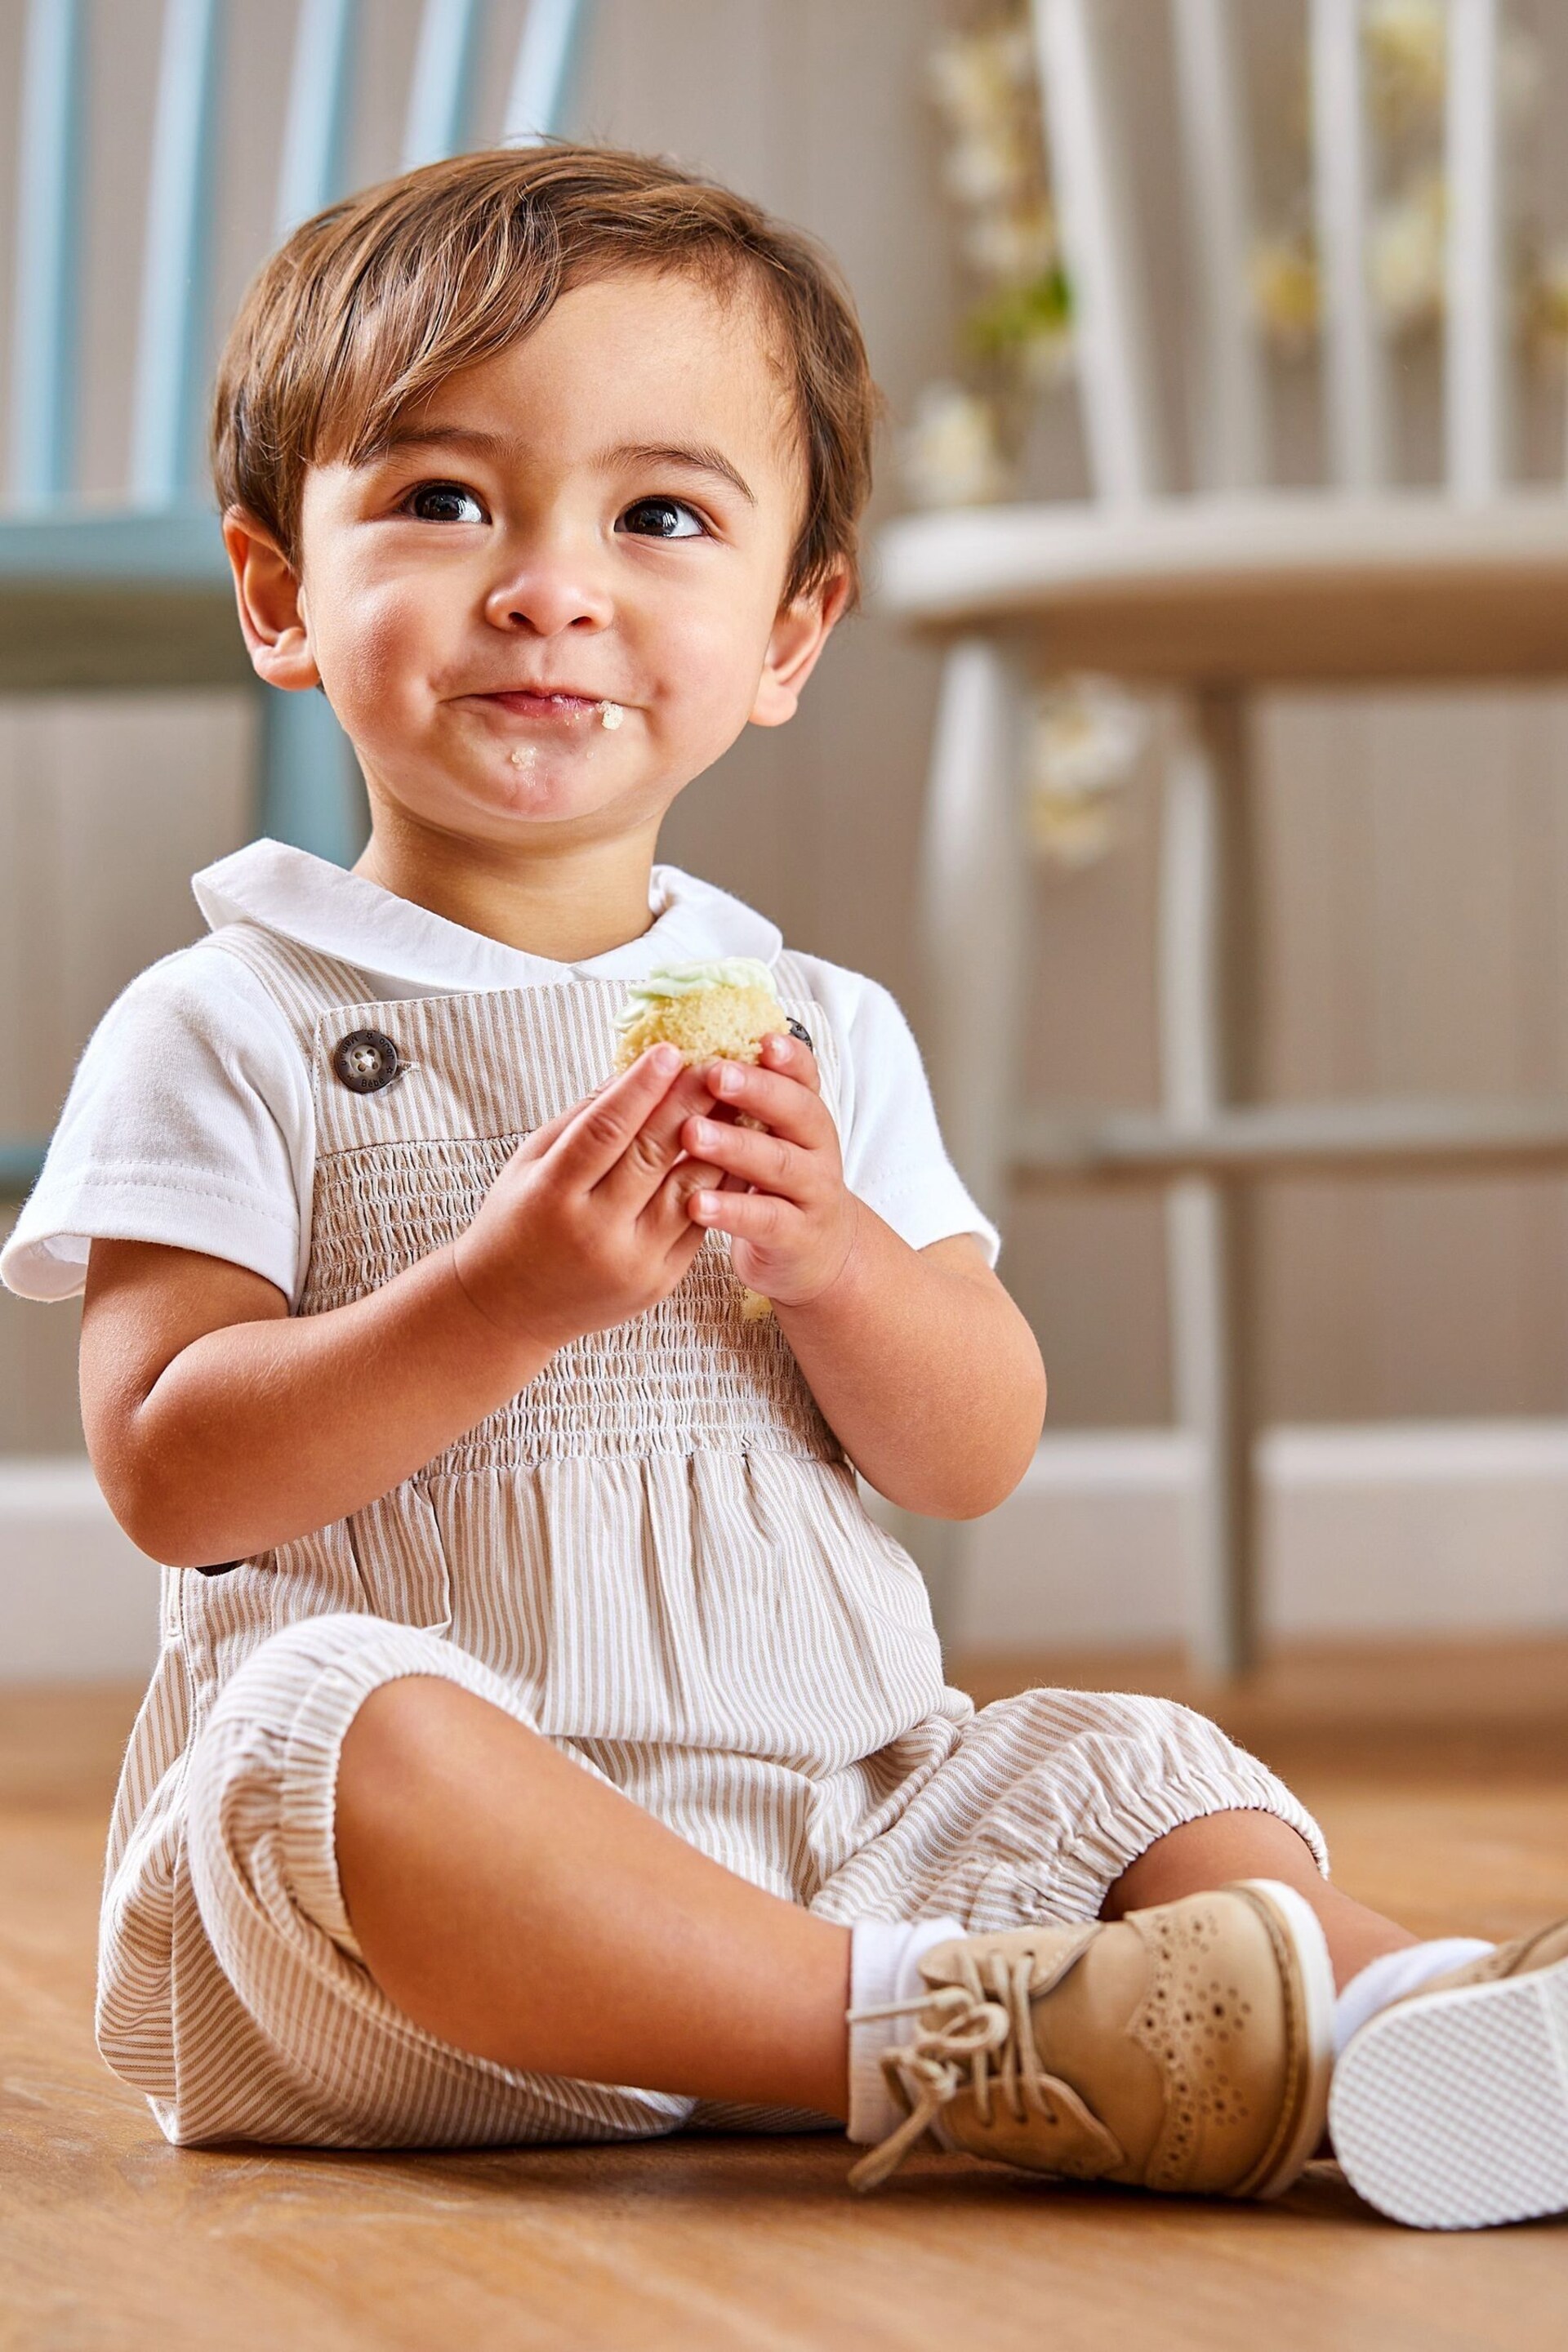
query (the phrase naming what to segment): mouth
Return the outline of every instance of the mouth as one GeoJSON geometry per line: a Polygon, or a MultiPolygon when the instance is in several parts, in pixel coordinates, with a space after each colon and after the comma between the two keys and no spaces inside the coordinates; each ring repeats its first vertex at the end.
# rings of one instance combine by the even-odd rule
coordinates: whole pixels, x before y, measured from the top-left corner
{"type": "Polygon", "coordinates": [[[571,688],[551,689],[521,688],[493,691],[473,697],[475,700],[504,711],[510,718],[537,721],[568,723],[604,719],[607,712],[620,708],[603,696],[592,696],[571,688]]]}

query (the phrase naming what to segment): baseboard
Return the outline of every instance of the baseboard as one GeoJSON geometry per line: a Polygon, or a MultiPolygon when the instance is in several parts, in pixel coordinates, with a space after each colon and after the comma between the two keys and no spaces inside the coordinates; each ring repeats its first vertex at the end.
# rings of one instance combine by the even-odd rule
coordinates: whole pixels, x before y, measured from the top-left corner
{"type": "MultiPolygon", "coordinates": [[[[1426,1635],[1484,1629],[1496,1634],[1568,1630],[1568,1422],[1390,1424],[1277,1429],[1260,1445],[1262,1617],[1272,1634],[1286,1638],[1426,1635]]],[[[944,1633],[954,1646],[976,1652],[1082,1645],[1146,1647],[1181,1639],[1187,1619],[1188,1547],[1197,1464],[1191,1444],[1174,1432],[1136,1431],[1050,1436],[1017,1491],[1001,1509],[956,1534],[945,1578],[944,1633]]],[[[114,1524],[83,1460],[0,1460],[0,1682],[104,1679],[145,1672],[156,1649],[157,1570],[114,1524]]]]}
{"type": "Polygon", "coordinates": [[[124,1535],[109,1512],[85,1458],[0,1459],[0,1682],[94,1681],[133,1676],[150,1670],[157,1647],[159,1570],[124,1535]]]}
{"type": "MultiPolygon", "coordinates": [[[[1259,1445],[1261,1622],[1277,1638],[1425,1636],[1483,1628],[1498,1633],[1568,1629],[1568,1422],[1372,1424],[1279,1428],[1259,1445]]],[[[1192,1443],[1175,1432],[1147,1431],[1047,1437],[1009,1503],[963,1532],[951,1571],[944,1631],[956,1647],[989,1651],[1072,1644],[1142,1646],[1181,1639],[1184,1631],[1198,1457],[1192,1443]]]]}

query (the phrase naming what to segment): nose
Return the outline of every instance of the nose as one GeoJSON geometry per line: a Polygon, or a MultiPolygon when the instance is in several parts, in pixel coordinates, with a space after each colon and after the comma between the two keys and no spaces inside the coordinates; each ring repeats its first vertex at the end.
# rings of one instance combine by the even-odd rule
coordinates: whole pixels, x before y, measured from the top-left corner
{"type": "Polygon", "coordinates": [[[609,625],[614,606],[592,550],[579,543],[539,541],[514,551],[503,573],[493,583],[485,598],[485,617],[490,625],[506,632],[546,638],[571,631],[594,632],[609,625]]]}

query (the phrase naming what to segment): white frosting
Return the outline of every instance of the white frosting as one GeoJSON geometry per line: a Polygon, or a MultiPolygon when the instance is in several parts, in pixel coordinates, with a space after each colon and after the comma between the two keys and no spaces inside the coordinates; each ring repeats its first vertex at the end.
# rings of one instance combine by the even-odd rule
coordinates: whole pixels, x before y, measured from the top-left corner
{"type": "Polygon", "coordinates": [[[617,1027],[631,1027],[646,1008],[719,987],[763,991],[778,1002],[777,991],[771,967],[758,959],[733,957],[659,971],[627,984],[627,1000],[616,1015],[617,1027]]]}
{"type": "Polygon", "coordinates": [[[623,707],[606,698],[599,704],[602,726],[606,730],[613,731],[620,727],[624,720],[625,711],[623,707]]]}

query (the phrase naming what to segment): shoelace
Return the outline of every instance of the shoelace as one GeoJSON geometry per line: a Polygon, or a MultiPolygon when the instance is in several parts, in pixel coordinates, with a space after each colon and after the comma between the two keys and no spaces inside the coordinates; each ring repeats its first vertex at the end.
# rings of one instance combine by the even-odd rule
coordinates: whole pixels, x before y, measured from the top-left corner
{"type": "Polygon", "coordinates": [[[886,2179],[938,2120],[942,2110],[969,2081],[982,2124],[990,2124],[994,2079],[1012,2117],[1022,2125],[1032,2108],[1055,2124],[1059,2118],[1049,2092],[1054,2081],[1042,2065],[1033,2033],[1029,1990],[1034,1964],[1026,1955],[1011,1961],[995,1951],[988,1955],[990,1985],[984,1983],[979,1968],[965,1955],[970,1983],[850,2013],[850,2025],[908,2015],[922,2020],[912,2042],[884,2053],[880,2064],[889,2084],[913,2099],[910,2112],[890,2135],[857,2163],[848,2176],[852,2188],[868,2190],[886,2179]]]}

